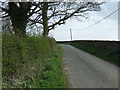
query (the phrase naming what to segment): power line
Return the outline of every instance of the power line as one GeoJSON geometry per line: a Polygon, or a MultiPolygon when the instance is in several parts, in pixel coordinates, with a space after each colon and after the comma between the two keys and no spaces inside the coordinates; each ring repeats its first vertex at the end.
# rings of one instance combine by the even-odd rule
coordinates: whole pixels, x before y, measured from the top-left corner
{"type": "Polygon", "coordinates": [[[106,19],[111,16],[119,10],[120,10],[120,8],[119,8],[113,12],[102,19],[91,25],[87,27],[83,28],[79,30],[72,30],[75,31],[81,31],[86,30],[92,27],[106,19]]]}
{"type": "MultiPolygon", "coordinates": [[[[120,10],[120,8],[119,8],[107,16],[93,24],[89,26],[82,29],[78,30],[80,31],[82,31],[92,27],[97,24],[101,22],[111,16],[119,10],[120,10]]],[[[75,30],[73,31],[79,31],[77,30],[75,30]]]]}

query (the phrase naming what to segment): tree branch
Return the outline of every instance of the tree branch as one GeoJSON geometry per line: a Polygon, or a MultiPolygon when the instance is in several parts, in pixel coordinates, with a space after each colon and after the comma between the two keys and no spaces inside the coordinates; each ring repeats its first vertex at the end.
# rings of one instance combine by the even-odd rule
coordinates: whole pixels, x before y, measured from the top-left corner
{"type": "MultiPolygon", "coordinates": [[[[49,30],[54,29],[54,28],[56,25],[60,25],[65,23],[65,19],[66,20],[71,17],[76,13],[77,13],[82,9],[86,7],[87,6],[84,6],[79,8],[68,16],[65,16],[57,22],[56,22],[52,25],[48,26],[49,28],[49,30]]],[[[86,11],[85,9],[84,13],[86,11]]],[[[81,13],[83,12],[82,10],[81,13]]]]}
{"type": "Polygon", "coordinates": [[[0,17],[1,18],[5,18],[10,16],[8,15],[7,15],[0,17]]]}
{"type": "Polygon", "coordinates": [[[9,13],[9,10],[0,6],[0,9],[3,9],[1,10],[7,13],[9,13]]]}

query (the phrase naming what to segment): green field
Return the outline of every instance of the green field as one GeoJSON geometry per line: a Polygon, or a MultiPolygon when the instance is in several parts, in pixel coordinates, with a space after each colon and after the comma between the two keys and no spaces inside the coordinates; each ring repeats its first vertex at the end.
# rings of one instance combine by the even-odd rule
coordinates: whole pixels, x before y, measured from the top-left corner
{"type": "Polygon", "coordinates": [[[120,62],[118,62],[118,58],[120,57],[119,52],[120,54],[120,50],[111,50],[113,49],[109,50],[111,49],[101,48],[100,46],[100,48],[89,44],[85,44],[75,43],[71,43],[71,45],[76,47],[89,53],[96,56],[101,58],[105,60],[118,66],[119,64],[120,66],[120,62]]]}

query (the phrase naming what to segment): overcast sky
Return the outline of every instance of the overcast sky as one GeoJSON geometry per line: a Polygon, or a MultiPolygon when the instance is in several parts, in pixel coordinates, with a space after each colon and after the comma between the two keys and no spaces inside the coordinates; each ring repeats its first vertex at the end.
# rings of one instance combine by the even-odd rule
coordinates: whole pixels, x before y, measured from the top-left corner
{"type": "Polygon", "coordinates": [[[72,31],[73,40],[118,40],[118,12],[115,13],[111,16],[106,19],[105,19],[101,22],[98,24],[97,24],[90,28],[86,29],[83,29],[91,25],[93,25],[93,24],[107,16],[113,12],[118,9],[118,2],[109,2],[107,3],[106,3],[101,6],[102,10],[98,12],[89,12],[88,17],[89,15],[89,19],[84,19],[81,21],[79,21],[75,19],[71,19],[67,20],[66,24],[59,26],[56,27],[55,30],[50,32],[50,36],[54,37],[57,41],[66,41],[71,40],[70,37],[70,27],[72,31]]]}

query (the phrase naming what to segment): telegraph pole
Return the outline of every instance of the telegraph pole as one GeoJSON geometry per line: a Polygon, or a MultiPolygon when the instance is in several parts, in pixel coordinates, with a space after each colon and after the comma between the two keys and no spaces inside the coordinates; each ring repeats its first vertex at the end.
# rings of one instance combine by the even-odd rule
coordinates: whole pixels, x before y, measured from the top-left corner
{"type": "Polygon", "coordinates": [[[72,31],[70,27],[70,32],[71,40],[72,42],[72,31]]]}

